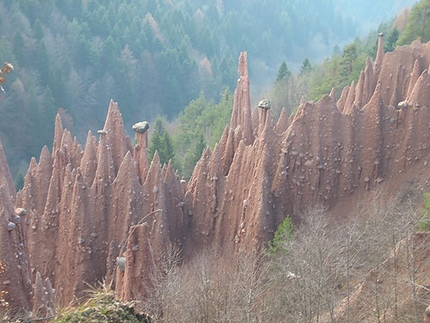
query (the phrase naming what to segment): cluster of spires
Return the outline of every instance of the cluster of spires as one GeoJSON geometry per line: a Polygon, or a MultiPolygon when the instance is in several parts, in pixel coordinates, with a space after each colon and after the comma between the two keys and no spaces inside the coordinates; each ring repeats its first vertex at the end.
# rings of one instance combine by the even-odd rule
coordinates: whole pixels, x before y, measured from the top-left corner
{"type": "Polygon", "coordinates": [[[206,149],[196,166],[189,182],[184,182],[170,164],[161,165],[156,153],[152,162],[148,163],[148,123],[135,124],[135,146],[126,134],[118,104],[110,102],[105,124],[98,137],[89,132],[84,149],[63,125],[57,115],[52,153],[43,147],[38,163],[33,157],[26,175],[23,189],[16,194],[3,150],[0,146],[0,259],[6,262],[7,270],[0,276],[0,283],[8,288],[9,303],[14,307],[48,312],[56,304],[63,306],[84,296],[89,284],[94,285],[103,280],[112,285],[119,299],[127,301],[146,294],[151,282],[151,272],[157,268],[168,245],[181,250],[185,262],[205,248],[212,248],[220,258],[241,251],[252,252],[262,249],[286,215],[298,222],[307,206],[320,204],[332,208],[336,203],[389,182],[396,176],[410,176],[410,170],[418,165],[427,167],[429,155],[430,123],[430,82],[427,67],[430,62],[430,44],[414,43],[384,55],[381,35],[375,62],[369,60],[357,83],[345,88],[337,100],[334,91],[317,102],[302,102],[295,116],[289,116],[283,111],[275,125],[270,117],[270,105],[263,101],[260,109],[251,109],[250,94],[246,52],[240,53],[237,85],[230,124],[213,150],[206,149]],[[12,231],[8,228],[17,207],[25,209],[26,214],[12,231]]]}

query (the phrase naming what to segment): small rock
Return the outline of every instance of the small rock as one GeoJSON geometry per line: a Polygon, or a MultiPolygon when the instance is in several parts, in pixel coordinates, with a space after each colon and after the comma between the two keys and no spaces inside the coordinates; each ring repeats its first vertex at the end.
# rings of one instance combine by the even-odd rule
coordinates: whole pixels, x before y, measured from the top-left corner
{"type": "Polygon", "coordinates": [[[149,123],[147,121],[144,121],[136,123],[132,126],[132,128],[135,132],[143,134],[144,133],[149,129],[149,123]]]}
{"type": "Polygon", "coordinates": [[[265,109],[269,109],[271,108],[271,104],[270,100],[266,99],[264,99],[259,101],[257,106],[260,108],[265,109]]]}
{"type": "Polygon", "coordinates": [[[430,317],[430,304],[425,310],[425,315],[429,317],[430,317]]]}
{"type": "Polygon", "coordinates": [[[125,271],[126,263],[126,258],[124,257],[117,257],[116,260],[118,266],[121,271],[123,272],[125,271]]]}
{"type": "Polygon", "coordinates": [[[406,101],[408,100],[404,100],[404,101],[399,102],[396,108],[396,110],[407,109],[409,105],[410,104],[406,101]]]}
{"type": "Polygon", "coordinates": [[[16,224],[12,222],[9,222],[7,226],[7,230],[10,231],[12,231],[16,229],[16,224]]]}
{"type": "Polygon", "coordinates": [[[12,220],[13,223],[18,224],[21,222],[21,217],[17,215],[13,217],[12,220]]]}
{"type": "Polygon", "coordinates": [[[15,210],[15,214],[18,216],[22,216],[27,214],[27,211],[23,208],[16,208],[15,210]]]}
{"type": "Polygon", "coordinates": [[[303,164],[308,167],[312,167],[313,166],[313,162],[310,160],[308,160],[303,164]]]}

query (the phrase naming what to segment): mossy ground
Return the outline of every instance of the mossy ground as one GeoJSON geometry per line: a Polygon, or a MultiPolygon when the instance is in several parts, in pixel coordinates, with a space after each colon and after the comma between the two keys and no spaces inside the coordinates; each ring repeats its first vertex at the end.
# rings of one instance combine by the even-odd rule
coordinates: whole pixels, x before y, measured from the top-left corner
{"type": "Polygon", "coordinates": [[[93,293],[92,297],[83,304],[78,307],[68,309],[59,314],[48,322],[51,323],[91,323],[114,323],[118,322],[133,323],[150,323],[151,321],[148,316],[136,313],[132,304],[124,304],[115,299],[111,293],[104,291],[98,291],[93,293]]]}

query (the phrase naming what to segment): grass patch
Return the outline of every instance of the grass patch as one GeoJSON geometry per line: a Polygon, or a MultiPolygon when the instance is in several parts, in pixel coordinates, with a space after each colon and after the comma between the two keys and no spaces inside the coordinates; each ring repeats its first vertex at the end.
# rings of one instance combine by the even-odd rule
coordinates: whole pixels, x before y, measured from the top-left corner
{"type": "Polygon", "coordinates": [[[48,321],[50,323],[98,323],[112,323],[116,322],[135,323],[151,323],[150,317],[144,314],[136,313],[133,303],[122,303],[114,298],[113,293],[102,290],[93,291],[93,295],[83,304],[75,308],[70,308],[59,314],[54,318],[48,321]]]}

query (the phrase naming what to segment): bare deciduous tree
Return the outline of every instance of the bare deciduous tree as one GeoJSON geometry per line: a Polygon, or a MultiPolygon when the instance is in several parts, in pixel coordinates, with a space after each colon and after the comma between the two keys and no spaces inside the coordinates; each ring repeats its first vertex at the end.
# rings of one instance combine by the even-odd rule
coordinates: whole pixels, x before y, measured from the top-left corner
{"type": "Polygon", "coordinates": [[[146,311],[160,322],[313,322],[359,322],[369,320],[373,322],[417,322],[425,302],[430,300],[425,294],[430,287],[430,281],[423,268],[430,262],[430,248],[423,247],[430,238],[416,238],[415,232],[417,215],[413,204],[381,203],[389,199],[381,197],[360,210],[360,217],[335,222],[328,211],[317,207],[302,215],[303,221],[285,241],[277,253],[268,257],[259,254],[245,253],[228,258],[207,251],[182,264],[178,251],[170,248],[159,263],[159,271],[154,274],[154,290],[143,304],[146,311]]]}

